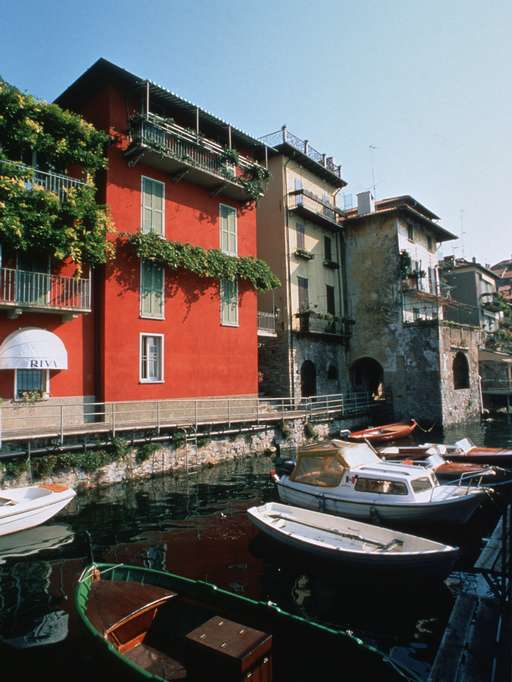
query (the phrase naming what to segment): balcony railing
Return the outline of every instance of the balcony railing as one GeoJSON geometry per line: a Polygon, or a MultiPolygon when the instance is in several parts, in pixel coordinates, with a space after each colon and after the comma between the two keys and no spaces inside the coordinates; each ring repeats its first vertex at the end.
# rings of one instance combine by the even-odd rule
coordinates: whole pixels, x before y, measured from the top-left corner
{"type": "Polygon", "coordinates": [[[504,380],[495,380],[482,379],[482,393],[489,393],[497,395],[505,395],[509,394],[512,395],[512,380],[502,379],[504,380]]]}
{"type": "Polygon", "coordinates": [[[276,336],[276,315],[273,313],[258,311],[258,334],[264,336],[276,336]]]}
{"type": "Polygon", "coordinates": [[[68,190],[74,188],[81,188],[86,186],[86,183],[78,179],[59,173],[43,171],[32,167],[22,163],[7,161],[1,161],[0,165],[5,166],[14,171],[17,169],[21,172],[32,174],[29,179],[23,180],[27,189],[31,189],[37,187],[43,188],[47,191],[57,194],[61,201],[65,198],[68,190]]]}
{"type": "Polygon", "coordinates": [[[343,218],[343,213],[340,209],[325,201],[313,193],[305,189],[301,189],[290,192],[288,196],[288,209],[293,210],[303,215],[309,219],[329,227],[339,227],[343,218]]]}
{"type": "Polygon", "coordinates": [[[37,309],[87,312],[91,311],[90,280],[82,278],[78,278],[7,268],[0,268],[0,307],[27,309],[37,309]]]}
{"type": "Polygon", "coordinates": [[[285,126],[280,130],[269,134],[260,138],[261,141],[270,146],[278,146],[282,144],[287,144],[296,149],[315,162],[342,180],[341,165],[337,165],[332,157],[329,157],[315,149],[307,140],[303,140],[295,135],[289,132],[285,126]]]}
{"type": "Polygon", "coordinates": [[[314,311],[304,311],[295,315],[292,319],[292,329],[299,332],[317,334],[324,334],[336,336],[342,336],[344,333],[343,322],[340,318],[326,314],[318,313],[314,311]]]}
{"type": "Polygon", "coordinates": [[[175,169],[178,174],[184,168],[183,176],[188,169],[195,171],[195,179],[206,180],[205,175],[217,185],[230,185],[236,190],[235,194],[247,193],[241,182],[244,175],[250,175],[253,169],[261,166],[256,162],[242,155],[238,155],[238,163],[234,163],[225,157],[222,146],[203,137],[198,137],[193,130],[185,128],[169,121],[165,121],[151,113],[144,117],[139,117],[131,122],[130,133],[132,144],[125,154],[136,158],[137,150],[147,148],[159,154],[160,160],[164,158],[173,162],[169,170],[175,169]]]}

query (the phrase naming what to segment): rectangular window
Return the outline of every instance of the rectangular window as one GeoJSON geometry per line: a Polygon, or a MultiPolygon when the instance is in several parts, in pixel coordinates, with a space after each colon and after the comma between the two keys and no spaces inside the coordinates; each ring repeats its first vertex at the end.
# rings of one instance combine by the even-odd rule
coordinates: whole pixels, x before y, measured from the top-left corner
{"type": "Polygon", "coordinates": [[[427,246],[429,251],[432,252],[434,251],[433,245],[433,241],[432,237],[428,236],[427,237],[427,246]]]}
{"type": "Polygon", "coordinates": [[[296,233],[297,245],[297,249],[305,250],[305,228],[304,224],[300,223],[296,223],[296,233]]]}
{"type": "Polygon", "coordinates": [[[332,315],[336,315],[335,300],[335,290],[333,286],[327,285],[326,286],[327,312],[332,315]]]}
{"type": "Polygon", "coordinates": [[[140,307],[140,313],[142,317],[163,319],[164,315],[164,269],[162,266],[147,260],[141,260],[140,307]]]}
{"type": "Polygon", "coordinates": [[[153,232],[164,237],[164,209],[165,187],[164,183],[147,177],[142,176],[142,232],[147,233],[153,232]]]}
{"type": "Polygon", "coordinates": [[[299,311],[304,311],[309,309],[308,279],[299,276],[297,279],[298,283],[298,287],[299,311]]]}
{"type": "MultiPolygon", "coordinates": [[[[303,190],[303,183],[302,178],[298,177],[294,177],[294,187],[295,191],[298,191],[303,190]]],[[[303,195],[304,194],[300,193],[295,195],[295,197],[296,205],[302,205],[303,203],[303,195]]]]}
{"type": "Polygon", "coordinates": [[[330,237],[326,236],[324,236],[324,257],[326,261],[331,261],[333,260],[332,255],[332,242],[330,237]]]}
{"type": "Polygon", "coordinates": [[[415,241],[414,240],[414,229],[412,224],[407,224],[407,232],[408,240],[411,242],[415,241]]]}
{"type": "Polygon", "coordinates": [[[229,255],[237,256],[237,212],[235,208],[220,203],[220,237],[221,251],[229,255]]]}
{"type": "Polygon", "coordinates": [[[17,369],[15,372],[15,396],[17,400],[20,400],[31,395],[35,395],[40,394],[39,398],[44,396],[42,395],[48,391],[48,370],[30,369],[17,369]]]}
{"type": "Polygon", "coordinates": [[[153,335],[141,334],[141,340],[140,363],[140,381],[146,383],[163,382],[163,335],[153,335]]]}
{"type": "Polygon", "coordinates": [[[220,281],[221,314],[221,324],[228,326],[238,326],[238,282],[224,279],[220,281]]]}

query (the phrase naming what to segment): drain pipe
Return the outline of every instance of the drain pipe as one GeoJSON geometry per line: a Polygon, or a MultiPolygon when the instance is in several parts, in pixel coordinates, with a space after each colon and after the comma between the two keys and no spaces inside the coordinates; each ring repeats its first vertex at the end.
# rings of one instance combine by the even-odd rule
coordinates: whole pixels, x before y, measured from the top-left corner
{"type": "Polygon", "coordinates": [[[285,239],[286,257],[285,262],[287,286],[286,288],[288,319],[287,327],[288,357],[289,379],[289,394],[291,398],[295,398],[294,361],[293,363],[294,352],[293,344],[292,323],[293,318],[292,307],[291,285],[290,262],[291,255],[290,251],[289,228],[288,195],[287,167],[291,160],[289,156],[283,166],[283,184],[284,188],[283,207],[285,214],[285,239]]]}

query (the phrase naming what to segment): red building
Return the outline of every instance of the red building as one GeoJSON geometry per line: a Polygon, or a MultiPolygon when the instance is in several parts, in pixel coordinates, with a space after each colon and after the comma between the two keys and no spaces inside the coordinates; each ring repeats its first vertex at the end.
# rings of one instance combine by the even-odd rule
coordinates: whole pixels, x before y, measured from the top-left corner
{"type": "MultiPolygon", "coordinates": [[[[87,293],[83,306],[72,305],[66,310],[51,305],[39,313],[37,306],[17,305],[23,317],[1,322],[0,341],[11,332],[30,327],[51,331],[56,338],[42,351],[47,392],[50,398],[92,397],[101,402],[189,397],[258,395],[256,291],[248,281],[200,277],[182,268],[175,270],[138,256],[126,244],[125,235],[152,232],[171,242],[185,243],[235,256],[256,256],[256,225],[254,189],[247,180],[266,165],[266,146],[204,110],[154,84],[100,59],[55,101],[61,106],[81,114],[85,119],[112,136],[107,168],[97,180],[100,202],[107,203],[117,232],[110,237],[118,244],[115,259],[82,281],[87,293]]],[[[0,347],[0,375],[2,397],[14,397],[12,362],[1,360],[9,354],[8,343],[0,347]]],[[[25,346],[25,354],[36,361],[38,351],[25,346]]]]}

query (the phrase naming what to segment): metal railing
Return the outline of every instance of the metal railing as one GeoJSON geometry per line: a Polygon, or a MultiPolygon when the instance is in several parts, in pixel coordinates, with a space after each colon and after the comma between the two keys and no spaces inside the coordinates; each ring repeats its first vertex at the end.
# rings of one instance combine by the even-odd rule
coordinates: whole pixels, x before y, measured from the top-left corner
{"type": "Polygon", "coordinates": [[[327,221],[337,226],[341,224],[343,213],[335,206],[326,202],[312,192],[302,189],[290,192],[288,196],[288,210],[298,210],[302,209],[307,211],[317,217],[323,222],[327,221]]]}
{"type": "Polygon", "coordinates": [[[64,437],[133,431],[150,431],[157,436],[164,429],[212,427],[217,425],[220,430],[226,430],[240,424],[262,425],[290,418],[335,418],[366,414],[375,403],[369,392],[352,392],[303,398],[229,398],[112,402],[92,402],[57,404],[50,402],[3,404],[0,408],[0,442],[28,439],[59,439],[62,444],[64,437]]]}
{"type": "Polygon", "coordinates": [[[481,385],[483,393],[506,394],[512,394],[512,380],[506,379],[498,380],[500,379],[482,379],[481,385]]]}
{"type": "Polygon", "coordinates": [[[307,333],[320,334],[343,335],[343,323],[341,319],[335,316],[330,316],[312,311],[307,311],[293,315],[292,322],[292,330],[307,333]]]}
{"type": "Polygon", "coordinates": [[[87,186],[87,183],[75,178],[66,175],[48,171],[43,171],[32,167],[22,163],[7,161],[1,161],[0,164],[5,165],[11,169],[15,170],[17,169],[24,174],[30,174],[30,178],[24,180],[25,187],[30,190],[36,187],[41,187],[50,192],[57,194],[61,201],[65,199],[68,190],[74,188],[81,188],[87,186]]]}
{"type": "Polygon", "coordinates": [[[273,335],[277,334],[276,333],[276,315],[273,313],[258,311],[258,333],[273,335]]]}
{"type": "Polygon", "coordinates": [[[60,309],[82,311],[91,311],[91,298],[90,283],[88,279],[71,277],[7,268],[0,268],[0,306],[4,305],[46,309],[60,309]]]}
{"type": "Polygon", "coordinates": [[[230,163],[223,155],[223,147],[211,140],[196,136],[194,131],[170,122],[165,122],[155,115],[150,114],[145,118],[139,118],[130,124],[130,135],[135,143],[149,146],[157,149],[167,156],[221,178],[236,183],[244,172],[260,165],[256,162],[240,154],[238,164],[230,163]]]}
{"type": "Polygon", "coordinates": [[[317,163],[328,170],[342,180],[341,165],[336,165],[332,157],[327,157],[326,154],[321,153],[309,144],[308,140],[304,140],[289,132],[284,125],[280,130],[261,137],[260,140],[269,146],[278,146],[282,144],[288,144],[304,154],[317,163]]]}

